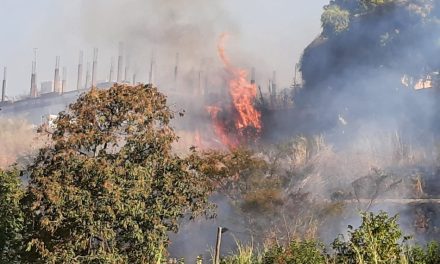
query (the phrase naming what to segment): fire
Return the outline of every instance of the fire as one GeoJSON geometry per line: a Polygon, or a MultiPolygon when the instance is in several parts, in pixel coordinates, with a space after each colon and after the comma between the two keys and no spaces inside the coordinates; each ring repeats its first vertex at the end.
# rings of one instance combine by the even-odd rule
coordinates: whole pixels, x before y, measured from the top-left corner
{"type": "Polygon", "coordinates": [[[262,128],[261,121],[261,113],[255,108],[254,103],[257,93],[257,86],[248,82],[248,73],[246,70],[234,67],[227,56],[225,49],[225,43],[228,36],[227,34],[222,34],[218,46],[218,53],[220,58],[223,63],[229,79],[228,83],[229,93],[232,103],[232,111],[229,111],[217,106],[212,106],[208,107],[208,111],[210,114],[214,124],[214,131],[224,145],[231,147],[236,147],[239,143],[248,136],[247,134],[249,129],[254,130],[254,134],[259,134],[262,128]],[[223,120],[220,116],[222,114],[228,114],[227,116],[233,117],[234,129],[235,135],[228,126],[227,120],[223,120]],[[232,112],[230,116],[228,112],[232,112]]]}
{"type": "Polygon", "coordinates": [[[237,111],[238,117],[235,122],[236,130],[242,135],[244,129],[250,127],[254,127],[259,133],[262,127],[261,124],[261,113],[255,108],[253,104],[257,95],[257,88],[255,84],[252,84],[247,80],[248,76],[248,72],[243,69],[233,67],[226,55],[225,48],[225,42],[227,38],[228,34],[222,34],[218,47],[219,55],[227,71],[230,75],[229,86],[229,91],[234,107],[237,111]]]}

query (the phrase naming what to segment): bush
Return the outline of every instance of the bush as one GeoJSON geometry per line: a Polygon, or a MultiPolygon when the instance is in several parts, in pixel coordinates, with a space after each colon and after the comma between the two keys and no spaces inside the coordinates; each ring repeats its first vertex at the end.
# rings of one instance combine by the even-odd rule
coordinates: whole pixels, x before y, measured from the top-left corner
{"type": "Polygon", "coordinates": [[[348,241],[343,241],[342,236],[336,239],[332,245],[336,252],[337,259],[338,259],[337,263],[398,263],[402,255],[403,250],[401,245],[399,244],[402,239],[406,241],[409,237],[402,237],[402,232],[397,223],[397,216],[389,217],[386,213],[382,212],[377,215],[370,213],[362,213],[362,225],[357,229],[353,229],[353,226],[348,226],[350,238],[348,241]]]}
{"type": "Polygon", "coordinates": [[[436,264],[440,263],[440,248],[439,244],[435,242],[430,242],[427,246],[426,250],[419,246],[409,247],[406,248],[406,259],[408,263],[419,264],[436,264]]]}
{"type": "Polygon", "coordinates": [[[286,247],[276,246],[266,251],[263,257],[262,264],[275,264],[279,263],[294,264],[301,264],[305,263],[314,264],[322,264],[327,263],[327,256],[325,253],[324,247],[322,243],[314,241],[293,241],[286,247]]]}
{"type": "Polygon", "coordinates": [[[17,251],[20,245],[21,239],[21,233],[23,226],[23,214],[20,207],[20,201],[23,195],[23,191],[21,187],[21,182],[19,177],[19,173],[17,170],[3,171],[0,168],[0,264],[3,261],[10,263],[15,261],[17,257],[17,251]]]}
{"type": "Polygon", "coordinates": [[[334,250],[334,254],[327,253],[323,244],[319,242],[312,240],[301,241],[295,240],[286,245],[277,245],[267,248],[262,255],[251,253],[255,252],[252,247],[247,247],[239,246],[239,252],[235,255],[227,258],[221,263],[228,264],[321,264],[327,263],[342,264],[431,264],[436,264],[440,263],[440,247],[437,243],[433,242],[427,245],[426,249],[419,246],[411,246],[405,243],[410,239],[403,235],[397,223],[397,216],[389,217],[384,211],[378,214],[368,213],[362,213],[362,223],[360,227],[355,229],[351,226],[348,227],[349,238],[346,242],[341,235],[332,244],[334,250]]]}
{"type": "Polygon", "coordinates": [[[338,34],[348,29],[350,21],[350,13],[346,10],[342,9],[337,5],[330,5],[326,7],[325,6],[325,10],[321,17],[321,21],[323,29],[323,33],[327,35],[338,34]]]}

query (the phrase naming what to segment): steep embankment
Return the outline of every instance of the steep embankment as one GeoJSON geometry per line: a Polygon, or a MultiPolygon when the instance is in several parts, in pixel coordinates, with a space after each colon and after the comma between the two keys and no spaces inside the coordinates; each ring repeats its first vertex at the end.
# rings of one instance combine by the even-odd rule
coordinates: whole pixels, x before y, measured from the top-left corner
{"type": "Polygon", "coordinates": [[[325,7],[322,17],[323,32],[304,51],[301,68],[305,85],[297,99],[298,104],[304,108],[309,107],[315,110],[314,120],[318,122],[328,122],[334,125],[342,119],[351,124],[373,120],[381,125],[390,125],[411,130],[422,127],[430,131],[433,123],[437,123],[435,118],[436,106],[435,88],[440,67],[440,1],[416,0],[399,1],[335,0],[325,7]],[[414,88],[420,79],[432,78],[434,88],[415,91],[414,88]],[[406,86],[402,85],[401,78],[407,75],[406,86]]]}

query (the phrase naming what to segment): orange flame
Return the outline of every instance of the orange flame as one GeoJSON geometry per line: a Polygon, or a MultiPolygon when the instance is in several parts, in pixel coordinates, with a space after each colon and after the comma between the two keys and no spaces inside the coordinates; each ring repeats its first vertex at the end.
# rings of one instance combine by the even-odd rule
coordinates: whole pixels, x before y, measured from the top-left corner
{"type": "Polygon", "coordinates": [[[241,142],[249,140],[249,136],[253,137],[259,134],[262,128],[261,121],[261,114],[254,106],[254,102],[257,95],[257,86],[247,81],[248,74],[246,70],[233,67],[226,54],[225,49],[225,44],[228,34],[222,34],[218,46],[218,54],[229,76],[228,88],[232,103],[231,107],[228,110],[218,106],[213,106],[207,107],[214,125],[214,132],[220,140],[222,144],[230,148],[236,148],[241,142]],[[232,120],[224,120],[230,118],[232,120]]]}
{"type": "Polygon", "coordinates": [[[230,108],[219,107],[226,104],[219,104],[207,107],[208,112],[210,113],[214,128],[214,132],[224,146],[231,148],[235,148],[241,143],[250,139],[249,136],[253,137],[259,134],[262,128],[261,121],[261,114],[254,106],[254,102],[257,95],[257,86],[247,81],[248,74],[247,71],[239,68],[235,68],[231,63],[225,52],[225,42],[228,35],[223,33],[218,44],[218,53],[220,58],[223,63],[229,79],[228,83],[229,93],[232,103],[230,108]]]}
{"type": "Polygon", "coordinates": [[[229,59],[226,55],[225,48],[225,43],[228,36],[227,34],[222,34],[218,46],[218,52],[227,72],[230,74],[229,87],[229,93],[232,99],[233,106],[239,115],[235,121],[235,126],[240,136],[243,136],[243,130],[249,127],[255,128],[258,134],[260,132],[262,127],[261,122],[261,113],[255,108],[253,104],[257,95],[257,88],[255,84],[252,84],[247,80],[248,74],[246,70],[238,68],[232,66],[229,59]]]}

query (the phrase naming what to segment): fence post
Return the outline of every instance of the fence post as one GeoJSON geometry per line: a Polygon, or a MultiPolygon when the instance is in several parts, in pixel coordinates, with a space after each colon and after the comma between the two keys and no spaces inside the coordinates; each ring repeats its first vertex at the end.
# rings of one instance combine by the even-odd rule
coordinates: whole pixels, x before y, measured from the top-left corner
{"type": "Polygon", "coordinates": [[[218,227],[217,233],[217,237],[215,253],[215,260],[214,264],[220,264],[220,250],[221,246],[222,232],[222,227],[218,227]]]}

